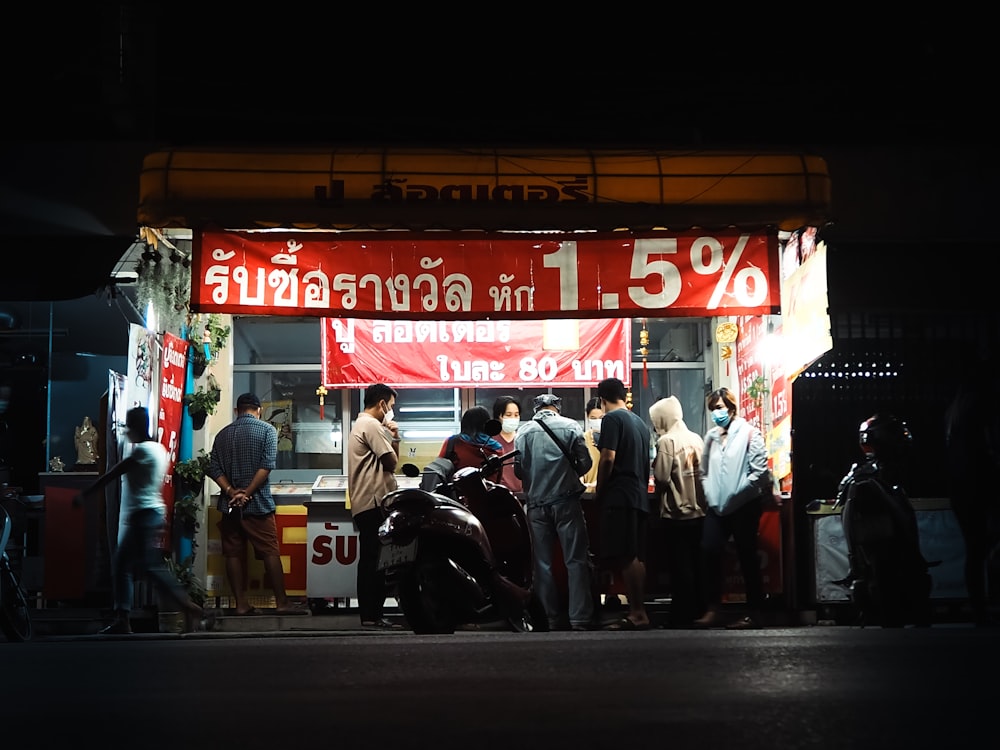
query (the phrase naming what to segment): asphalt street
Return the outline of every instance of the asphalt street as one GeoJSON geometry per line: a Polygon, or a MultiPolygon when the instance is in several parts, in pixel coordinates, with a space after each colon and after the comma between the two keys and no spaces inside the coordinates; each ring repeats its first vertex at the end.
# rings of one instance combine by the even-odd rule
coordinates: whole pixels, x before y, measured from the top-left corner
{"type": "Polygon", "coordinates": [[[349,748],[432,747],[437,748],[597,748],[654,743],[667,748],[946,748],[996,743],[994,684],[1000,669],[1000,629],[937,624],[930,628],[794,627],[744,631],[565,632],[518,634],[496,630],[467,631],[448,636],[417,636],[408,632],[337,630],[269,633],[53,637],[20,644],[0,643],[2,714],[16,722],[6,738],[30,740],[47,747],[86,740],[106,747],[169,748],[273,748],[307,743],[349,748]]]}

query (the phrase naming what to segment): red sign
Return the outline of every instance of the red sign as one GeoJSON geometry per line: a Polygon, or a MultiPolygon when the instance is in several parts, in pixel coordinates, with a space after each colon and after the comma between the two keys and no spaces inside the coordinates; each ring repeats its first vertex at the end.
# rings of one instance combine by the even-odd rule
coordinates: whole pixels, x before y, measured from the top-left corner
{"type": "Polygon", "coordinates": [[[567,319],[507,321],[446,321],[378,320],[329,318],[323,321],[322,360],[325,387],[353,386],[381,382],[395,386],[432,387],[509,386],[518,387],[559,385],[594,386],[606,377],[615,377],[630,385],[631,324],[628,319],[589,320],[567,319]]]}
{"type": "Polygon", "coordinates": [[[192,272],[192,307],[194,312],[331,317],[471,320],[648,316],[703,316],[780,313],[778,244],[776,232],[740,233],[736,231],[590,235],[572,234],[507,236],[472,233],[392,237],[390,232],[378,234],[248,231],[207,231],[196,233],[192,272]]]}
{"type": "Polygon", "coordinates": [[[163,332],[163,351],[160,361],[161,366],[159,392],[159,409],[156,418],[156,438],[168,451],[168,463],[163,495],[167,508],[167,527],[170,528],[173,515],[174,489],[172,475],[177,456],[183,410],[183,397],[186,374],[188,343],[185,339],[168,332],[163,332]]]}

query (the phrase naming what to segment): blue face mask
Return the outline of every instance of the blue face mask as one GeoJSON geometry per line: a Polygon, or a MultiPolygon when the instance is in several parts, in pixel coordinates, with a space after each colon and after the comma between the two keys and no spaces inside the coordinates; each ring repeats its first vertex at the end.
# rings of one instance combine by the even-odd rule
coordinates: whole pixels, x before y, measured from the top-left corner
{"type": "Polygon", "coordinates": [[[731,416],[727,408],[721,407],[711,412],[711,416],[714,423],[719,426],[725,428],[731,422],[731,416]]]}

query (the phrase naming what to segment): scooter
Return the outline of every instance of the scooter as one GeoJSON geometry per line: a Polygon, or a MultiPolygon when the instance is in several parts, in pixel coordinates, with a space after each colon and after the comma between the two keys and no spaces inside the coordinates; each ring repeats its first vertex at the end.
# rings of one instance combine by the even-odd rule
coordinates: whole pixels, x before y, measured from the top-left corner
{"type": "Polygon", "coordinates": [[[840,509],[850,563],[849,574],[835,583],[845,587],[857,609],[861,626],[871,624],[886,627],[901,627],[907,624],[929,627],[931,619],[930,597],[932,580],[928,570],[939,562],[928,563],[921,553],[915,513],[904,488],[894,481],[902,452],[912,439],[906,424],[891,416],[877,415],[862,423],[860,430],[861,447],[865,453],[865,461],[854,464],[840,483],[833,509],[840,509]]]}
{"type": "MultiPolygon", "coordinates": [[[[532,590],[533,554],[524,507],[507,487],[490,480],[519,453],[514,451],[505,454],[485,456],[481,467],[463,467],[450,476],[424,472],[422,486],[436,485],[433,490],[406,487],[387,494],[380,503],[385,519],[379,530],[380,548],[379,568],[386,571],[388,585],[394,586],[402,610],[413,632],[420,634],[452,634],[460,624],[506,623],[515,633],[548,630],[548,620],[542,604],[532,590]]],[[[416,466],[408,464],[402,470],[410,476],[421,476],[416,466]]]]}
{"type": "Polygon", "coordinates": [[[7,549],[11,534],[12,520],[8,511],[0,504],[0,629],[8,640],[14,642],[22,642],[30,640],[32,636],[32,622],[26,595],[14,570],[7,549]]]}

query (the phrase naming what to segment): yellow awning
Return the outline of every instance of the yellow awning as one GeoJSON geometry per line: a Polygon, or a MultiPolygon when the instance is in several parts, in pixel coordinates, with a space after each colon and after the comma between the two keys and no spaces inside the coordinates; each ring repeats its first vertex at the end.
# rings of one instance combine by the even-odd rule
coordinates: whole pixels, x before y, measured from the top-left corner
{"type": "Polygon", "coordinates": [[[827,222],[830,206],[830,180],[823,158],[801,153],[682,152],[614,149],[432,149],[375,147],[289,150],[172,150],[153,152],[145,157],[140,180],[139,224],[155,227],[206,227],[243,228],[276,227],[337,229],[598,231],[763,226],[789,230],[827,222]]]}

